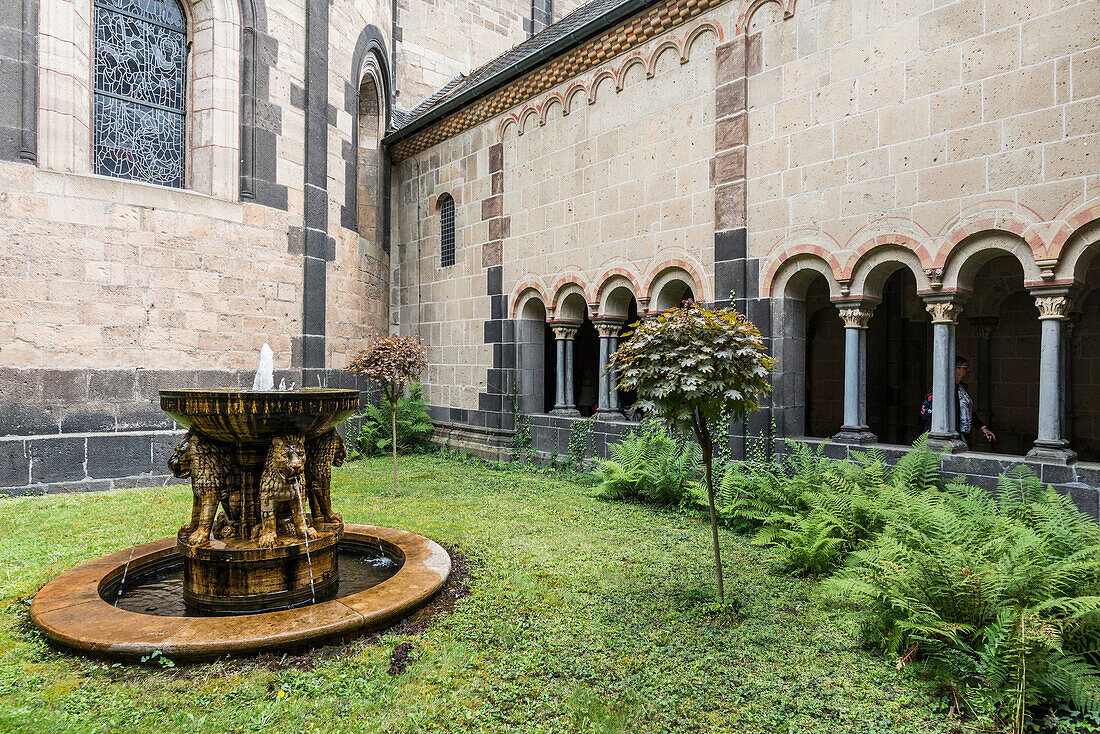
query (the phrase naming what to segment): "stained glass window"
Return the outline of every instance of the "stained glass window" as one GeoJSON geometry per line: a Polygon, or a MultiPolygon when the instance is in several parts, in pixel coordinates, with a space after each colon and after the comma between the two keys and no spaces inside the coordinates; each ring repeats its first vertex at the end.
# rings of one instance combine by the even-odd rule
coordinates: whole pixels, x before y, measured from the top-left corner
{"type": "Polygon", "coordinates": [[[441,245],[441,267],[453,266],[455,262],[454,200],[449,195],[445,195],[440,205],[441,245]]]}
{"type": "Polygon", "coordinates": [[[94,0],[94,55],[93,164],[96,173],[176,187],[183,187],[185,170],[186,21],[177,0],[94,0]]]}

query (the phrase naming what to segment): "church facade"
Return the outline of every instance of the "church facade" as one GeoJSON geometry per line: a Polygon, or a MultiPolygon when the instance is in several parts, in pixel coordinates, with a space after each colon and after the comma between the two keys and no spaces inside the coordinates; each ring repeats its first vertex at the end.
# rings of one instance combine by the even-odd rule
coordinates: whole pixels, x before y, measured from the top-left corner
{"type": "Polygon", "coordinates": [[[945,469],[987,484],[1012,464],[1027,463],[1096,516],[1100,466],[1100,228],[1100,6],[1091,0],[797,0],[596,0],[580,7],[554,3],[291,2],[268,7],[260,0],[26,0],[5,19],[0,135],[0,303],[0,485],[13,492],[106,487],[156,479],[177,430],[155,402],[160,387],[247,384],[261,344],[270,342],[287,385],[353,385],[341,369],[374,330],[421,334],[430,349],[423,390],[442,437],[485,452],[505,451],[520,414],[540,452],[565,454],[571,427],[587,419],[596,456],[638,416],[601,367],[632,322],[685,301],[738,305],[758,325],[778,363],[766,409],[733,429],[739,452],[754,435],[829,440],[829,452],[874,444],[891,455],[926,430],[946,450],[945,469]],[[957,357],[966,357],[972,410],[997,436],[991,443],[962,419],[952,395],[957,357]],[[927,393],[934,395],[930,425],[920,415],[927,393]]]}

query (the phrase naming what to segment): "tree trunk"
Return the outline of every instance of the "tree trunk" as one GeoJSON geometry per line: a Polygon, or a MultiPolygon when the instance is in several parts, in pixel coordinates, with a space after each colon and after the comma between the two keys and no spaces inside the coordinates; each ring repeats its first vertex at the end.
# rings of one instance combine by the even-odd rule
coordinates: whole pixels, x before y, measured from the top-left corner
{"type": "Polygon", "coordinates": [[[703,451],[712,535],[720,600],[724,605],[724,583],[718,530],[712,474],[712,448],[708,445],[703,451]]]}
{"type": "Polygon", "coordinates": [[[397,405],[395,401],[391,403],[391,424],[392,432],[391,437],[392,441],[391,443],[393,462],[393,495],[397,496],[397,444],[396,421],[396,415],[397,405]]]}
{"type": "Polygon", "coordinates": [[[712,475],[713,447],[709,429],[706,422],[697,410],[694,429],[702,451],[705,469],[705,476],[708,498],[714,552],[720,601],[724,604],[724,584],[723,571],[720,552],[720,546],[712,475]]]}

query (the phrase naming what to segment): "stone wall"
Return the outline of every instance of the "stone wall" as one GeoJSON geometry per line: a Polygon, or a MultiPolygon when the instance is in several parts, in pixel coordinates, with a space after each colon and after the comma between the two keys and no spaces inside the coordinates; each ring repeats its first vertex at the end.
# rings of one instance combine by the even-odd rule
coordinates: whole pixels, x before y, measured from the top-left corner
{"type": "Polygon", "coordinates": [[[484,2],[407,0],[397,0],[397,24],[399,28],[396,51],[397,94],[396,103],[401,109],[410,109],[460,74],[467,74],[527,38],[532,12],[532,0],[488,0],[484,2]]]}
{"type": "Polygon", "coordinates": [[[512,395],[516,394],[515,299],[533,296],[544,302],[544,311],[554,319],[562,286],[579,289],[593,319],[610,285],[623,287],[647,304],[652,290],[670,268],[685,275],[696,298],[714,300],[714,201],[711,159],[715,149],[716,48],[724,14],[680,27],[580,76],[572,77],[500,115],[402,160],[396,168],[397,201],[394,297],[402,332],[423,334],[429,347],[429,370],[424,381],[425,397],[446,423],[458,415],[480,426],[509,424],[512,395]],[[440,267],[438,200],[445,193],[455,198],[456,264],[440,267]]]}
{"type": "Polygon", "coordinates": [[[763,260],[764,277],[779,259],[816,247],[835,258],[842,274],[848,259],[881,234],[907,237],[935,251],[964,217],[984,208],[1029,222],[1058,219],[1100,194],[1097,155],[1100,139],[1095,123],[1100,90],[1100,4],[1087,0],[1054,3],[968,0],[946,4],[923,0],[829,0],[798,4],[796,15],[784,21],[779,3],[764,4],[750,20],[748,194],[749,254],[763,260]]]}
{"type": "Polygon", "coordinates": [[[0,262],[0,290],[5,304],[0,314],[0,365],[28,368],[104,369],[252,369],[259,346],[268,341],[276,352],[278,367],[289,368],[292,339],[300,332],[301,294],[300,242],[291,234],[292,214],[256,204],[225,201],[192,192],[83,174],[60,173],[15,163],[0,163],[0,262]]]}
{"type": "MultiPolygon", "coordinates": [[[[159,409],[157,390],[170,387],[250,386],[260,346],[268,342],[275,351],[276,384],[338,385],[348,377],[323,368],[344,366],[369,332],[387,327],[388,244],[384,216],[363,229],[355,219],[345,227],[346,187],[357,188],[356,175],[347,180],[343,160],[359,163],[356,116],[367,39],[376,39],[381,60],[389,59],[389,3],[310,3],[292,1],[267,8],[252,0],[220,5],[204,0],[189,3],[190,32],[187,188],[175,189],[93,175],[90,136],[91,71],[87,43],[92,14],[90,0],[50,0],[43,6],[41,54],[29,78],[43,91],[36,98],[24,75],[15,91],[29,88],[40,122],[32,139],[39,149],[38,164],[0,163],[0,404],[0,485],[19,491],[106,487],[121,482],[161,480],[164,452],[180,431],[159,409]],[[307,318],[320,321],[321,359],[305,365],[307,318]]],[[[377,141],[385,121],[378,115],[374,142],[361,141],[372,152],[377,173],[385,169],[377,141]]],[[[377,74],[385,86],[376,99],[380,111],[390,109],[389,67],[377,74]]],[[[385,198],[382,180],[370,197],[385,198]]]]}
{"type": "Polygon", "coordinates": [[[492,363],[492,345],[486,344],[484,322],[490,317],[490,300],[487,294],[488,277],[482,246],[489,238],[489,226],[482,218],[482,202],[490,193],[489,150],[489,126],[481,126],[450,140],[432,150],[401,162],[397,170],[397,204],[393,292],[399,331],[422,336],[429,350],[429,369],[424,378],[424,398],[429,404],[469,411],[478,411],[478,395],[486,390],[486,371],[492,363]],[[439,200],[445,193],[454,199],[455,264],[445,267],[441,264],[439,200]]]}

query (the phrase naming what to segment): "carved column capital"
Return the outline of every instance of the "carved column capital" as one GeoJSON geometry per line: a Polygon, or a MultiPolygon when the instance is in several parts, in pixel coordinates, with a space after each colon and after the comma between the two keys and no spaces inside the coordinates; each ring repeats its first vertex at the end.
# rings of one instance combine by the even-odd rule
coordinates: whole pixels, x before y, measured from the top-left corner
{"type": "Polygon", "coordinates": [[[962,312],[962,308],[960,304],[949,301],[938,301],[940,302],[926,303],[926,309],[931,315],[933,324],[957,324],[958,319],[962,312]]]}
{"type": "Polygon", "coordinates": [[[845,328],[860,329],[867,329],[872,313],[870,309],[861,308],[857,306],[843,306],[838,308],[839,313],[844,323],[845,328]]]}
{"type": "Polygon", "coordinates": [[[1073,304],[1072,299],[1064,295],[1045,295],[1043,296],[1036,296],[1036,305],[1040,313],[1039,320],[1063,320],[1067,318],[1069,311],[1073,304]]]}
{"type": "Polygon", "coordinates": [[[595,327],[600,338],[612,338],[618,336],[619,333],[623,325],[622,322],[609,322],[599,322],[595,323],[595,327]]]}
{"type": "Polygon", "coordinates": [[[574,325],[550,324],[556,340],[567,341],[573,340],[580,326],[574,325]]]}

